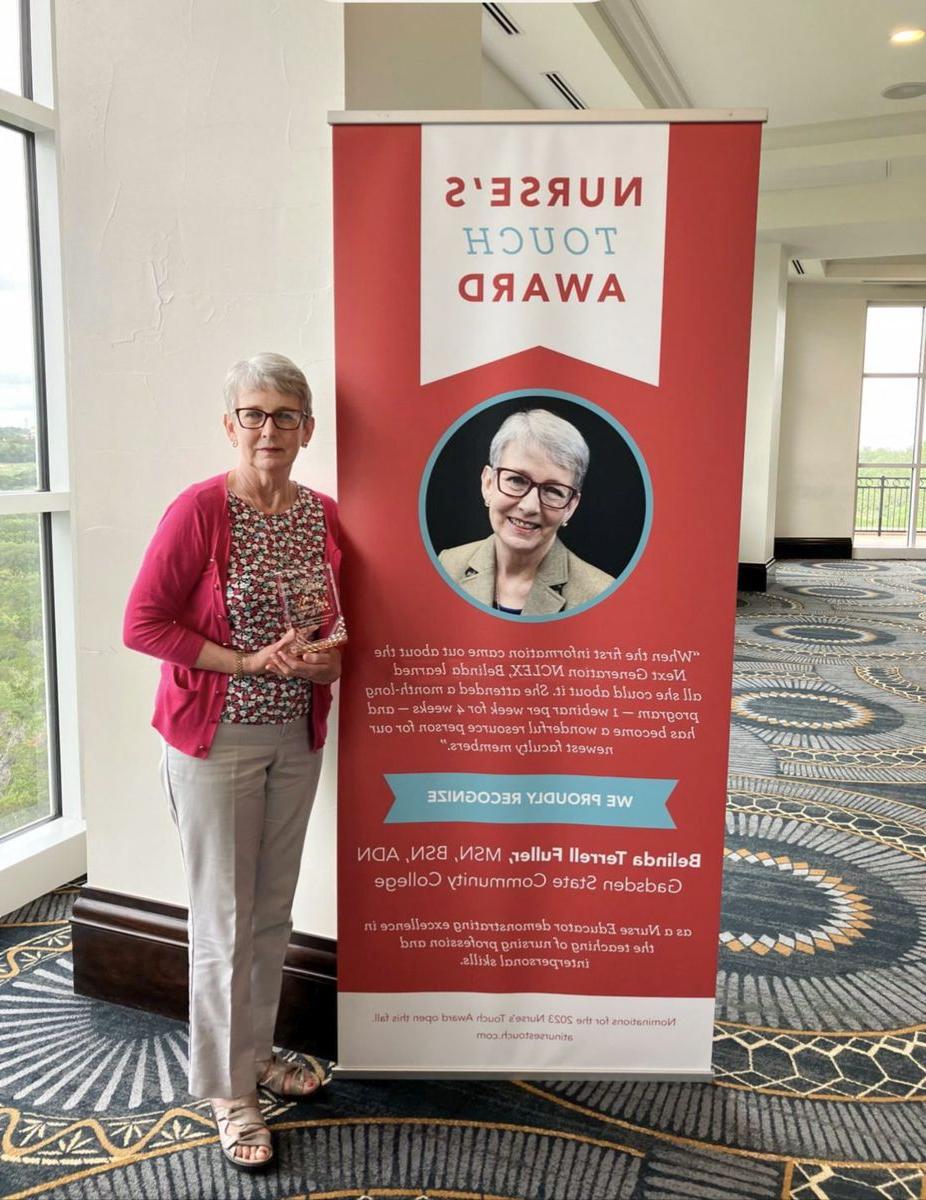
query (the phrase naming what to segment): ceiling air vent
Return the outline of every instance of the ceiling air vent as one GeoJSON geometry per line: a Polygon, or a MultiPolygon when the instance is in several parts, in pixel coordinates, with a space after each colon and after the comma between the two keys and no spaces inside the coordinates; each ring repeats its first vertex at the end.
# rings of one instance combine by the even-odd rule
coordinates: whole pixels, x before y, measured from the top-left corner
{"type": "Polygon", "coordinates": [[[545,72],[545,76],[552,85],[569,104],[573,109],[586,109],[587,107],[557,72],[545,72]]]}
{"type": "Polygon", "coordinates": [[[799,259],[792,259],[791,264],[797,275],[802,276],[806,273],[803,266],[799,259]]]}
{"type": "Polygon", "coordinates": [[[499,4],[495,3],[483,3],[482,7],[493,19],[506,35],[513,35],[522,33],[519,28],[499,4]]]}

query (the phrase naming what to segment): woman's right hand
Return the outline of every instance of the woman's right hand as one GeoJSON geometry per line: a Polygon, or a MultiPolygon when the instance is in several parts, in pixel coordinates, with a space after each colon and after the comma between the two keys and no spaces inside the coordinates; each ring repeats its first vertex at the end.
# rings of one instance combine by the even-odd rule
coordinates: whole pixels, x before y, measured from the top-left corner
{"type": "Polygon", "coordinates": [[[243,665],[244,673],[249,675],[276,674],[282,674],[278,667],[277,654],[288,647],[295,637],[295,630],[291,629],[281,639],[258,650],[243,656],[243,665]]]}

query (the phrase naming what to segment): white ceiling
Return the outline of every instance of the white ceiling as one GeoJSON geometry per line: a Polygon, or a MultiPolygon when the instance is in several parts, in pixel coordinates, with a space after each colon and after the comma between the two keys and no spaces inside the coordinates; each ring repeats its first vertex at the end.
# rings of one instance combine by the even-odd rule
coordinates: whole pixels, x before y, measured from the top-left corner
{"type": "Polygon", "coordinates": [[[546,72],[558,72],[587,108],[637,108],[643,106],[611,56],[607,44],[597,38],[580,12],[581,6],[565,3],[531,5],[506,3],[501,6],[519,28],[517,35],[506,35],[487,14],[483,12],[483,50],[538,108],[569,108],[569,103],[546,78],[546,72]]]}
{"type": "Polygon", "coordinates": [[[892,32],[905,27],[926,28],[926,0],[606,0],[593,4],[501,4],[522,31],[518,36],[505,36],[487,14],[483,18],[484,50],[539,107],[565,107],[543,78],[545,71],[558,70],[588,107],[631,107],[768,108],[770,128],[926,112],[926,96],[900,102],[883,99],[882,89],[901,82],[926,81],[926,41],[898,48],[888,41],[892,32]]]}
{"type": "MultiPolygon", "coordinates": [[[[507,37],[485,11],[483,17],[483,52],[539,108],[568,108],[543,73],[556,70],[588,108],[767,108],[769,117],[763,141],[762,196],[759,213],[759,239],[782,242],[807,259],[855,261],[844,269],[868,277],[878,257],[910,255],[901,277],[914,270],[926,277],[926,98],[888,102],[879,94],[888,85],[926,80],[926,41],[898,48],[890,44],[890,34],[900,28],[926,28],[926,0],[603,0],[599,3],[501,5],[523,32],[507,37]]],[[[882,263],[877,277],[890,274],[882,263]]]]}
{"type": "Polygon", "coordinates": [[[910,101],[888,101],[879,94],[887,86],[906,81],[926,81],[926,40],[910,46],[892,46],[890,33],[905,27],[926,28],[926,0],[629,0],[605,0],[604,5],[619,30],[629,8],[637,8],[695,107],[768,107],[770,127],[851,119],[926,108],[926,96],[910,101]]]}

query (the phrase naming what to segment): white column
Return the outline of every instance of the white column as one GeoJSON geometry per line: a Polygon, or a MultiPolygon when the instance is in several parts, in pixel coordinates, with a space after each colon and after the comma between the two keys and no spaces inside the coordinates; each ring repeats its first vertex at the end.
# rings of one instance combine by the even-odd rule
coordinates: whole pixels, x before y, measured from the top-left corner
{"type": "Polygon", "coordinates": [[[739,559],[740,563],[765,564],[773,557],[784,348],[788,254],[780,244],[759,244],[756,248],[744,461],[744,471],[739,559]]]}

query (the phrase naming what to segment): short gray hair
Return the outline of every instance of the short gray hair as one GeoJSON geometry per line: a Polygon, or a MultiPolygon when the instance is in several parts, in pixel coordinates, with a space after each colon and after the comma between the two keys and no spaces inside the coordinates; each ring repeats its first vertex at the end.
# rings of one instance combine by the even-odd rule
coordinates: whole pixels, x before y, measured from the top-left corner
{"type": "Polygon", "coordinates": [[[307,416],[312,416],[312,397],[308,382],[303,372],[288,358],[280,354],[267,352],[258,354],[235,363],[228,371],[224,384],[224,397],[227,410],[231,417],[239,394],[245,390],[253,391],[274,390],[284,395],[293,397],[307,416]]]}
{"type": "Polygon", "coordinates": [[[489,453],[489,465],[494,468],[500,466],[503,454],[512,441],[523,441],[539,449],[557,465],[573,473],[573,487],[581,489],[589,464],[589,446],[577,428],[569,422],[545,409],[532,409],[513,413],[501,425],[492,440],[489,453]]]}

